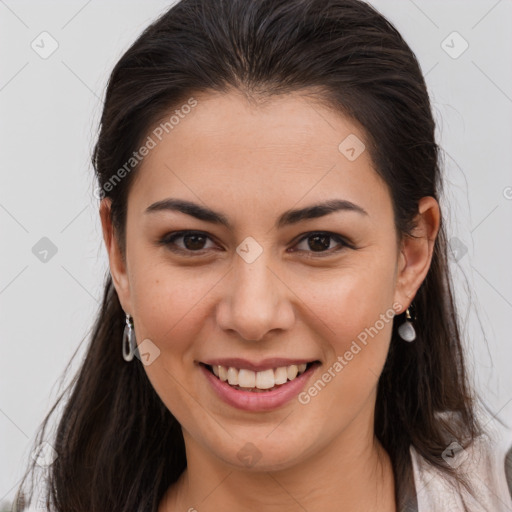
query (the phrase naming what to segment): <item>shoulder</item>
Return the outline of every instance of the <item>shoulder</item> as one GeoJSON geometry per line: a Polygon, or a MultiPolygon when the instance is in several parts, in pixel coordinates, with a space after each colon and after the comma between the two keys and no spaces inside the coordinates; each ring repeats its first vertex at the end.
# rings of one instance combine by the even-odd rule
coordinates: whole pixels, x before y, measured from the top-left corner
{"type": "Polygon", "coordinates": [[[451,481],[438,469],[433,467],[419,455],[413,447],[410,448],[418,506],[418,512],[433,512],[445,510],[465,510],[465,506],[473,512],[481,511],[510,512],[512,508],[512,428],[484,411],[478,413],[484,432],[469,445],[463,448],[456,439],[449,440],[442,456],[445,461],[465,477],[477,500],[467,490],[451,481]]]}

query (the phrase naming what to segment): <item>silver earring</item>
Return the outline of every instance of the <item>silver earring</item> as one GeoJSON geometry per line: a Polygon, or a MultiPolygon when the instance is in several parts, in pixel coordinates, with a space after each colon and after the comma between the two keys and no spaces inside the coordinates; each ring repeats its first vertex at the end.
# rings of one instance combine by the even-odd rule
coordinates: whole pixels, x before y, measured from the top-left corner
{"type": "Polygon", "coordinates": [[[405,341],[410,342],[414,341],[416,338],[416,333],[415,329],[411,320],[412,320],[409,308],[406,311],[406,320],[399,326],[398,331],[399,336],[405,341]]]}
{"type": "Polygon", "coordinates": [[[136,348],[137,348],[134,330],[133,327],[133,321],[132,317],[128,314],[126,314],[126,324],[123,335],[122,345],[122,349],[123,357],[125,361],[130,362],[134,358],[136,348]]]}

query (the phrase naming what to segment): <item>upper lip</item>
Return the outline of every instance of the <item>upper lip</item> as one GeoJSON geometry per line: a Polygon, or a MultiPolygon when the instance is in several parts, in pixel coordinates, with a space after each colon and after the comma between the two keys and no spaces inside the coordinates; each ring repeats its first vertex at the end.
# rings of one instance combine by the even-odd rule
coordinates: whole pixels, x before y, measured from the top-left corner
{"type": "Polygon", "coordinates": [[[232,367],[238,369],[248,369],[256,372],[271,369],[293,365],[299,365],[316,361],[314,358],[306,359],[276,358],[268,358],[255,363],[242,358],[223,358],[221,359],[212,359],[204,361],[200,361],[204,364],[213,366],[216,365],[220,365],[226,367],[232,367]]]}

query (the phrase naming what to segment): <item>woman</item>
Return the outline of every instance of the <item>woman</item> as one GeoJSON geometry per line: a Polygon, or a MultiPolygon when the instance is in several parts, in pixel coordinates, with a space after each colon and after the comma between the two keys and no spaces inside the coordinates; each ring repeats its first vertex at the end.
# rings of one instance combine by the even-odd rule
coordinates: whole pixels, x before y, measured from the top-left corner
{"type": "Polygon", "coordinates": [[[512,460],[512,433],[495,422],[483,420],[467,377],[448,267],[446,238],[439,202],[441,179],[429,97],[417,60],[396,29],[371,6],[357,0],[182,0],[147,29],[113,68],[93,160],[99,184],[100,214],[110,265],[103,301],[85,360],[73,384],[52,445],[56,456],[47,473],[48,509],[61,512],[216,510],[308,510],[379,511],[512,510],[511,476],[505,462],[512,460]]]}

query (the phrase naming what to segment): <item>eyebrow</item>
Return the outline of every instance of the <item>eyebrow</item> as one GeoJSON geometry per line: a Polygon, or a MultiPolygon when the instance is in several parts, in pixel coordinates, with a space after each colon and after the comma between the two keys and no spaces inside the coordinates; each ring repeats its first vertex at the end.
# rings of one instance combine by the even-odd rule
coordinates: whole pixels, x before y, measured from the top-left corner
{"type": "MultiPolygon", "coordinates": [[[[298,209],[293,209],[285,211],[278,219],[275,224],[275,228],[279,229],[289,225],[293,225],[305,220],[319,218],[338,211],[349,211],[358,213],[367,216],[368,214],[363,208],[356,204],[347,200],[337,199],[333,199],[325,202],[298,209]]],[[[162,200],[158,201],[146,208],[145,213],[151,213],[163,211],[174,211],[195,217],[200,220],[224,226],[232,230],[232,225],[226,216],[209,208],[187,200],[172,198],[167,198],[162,200]]]]}

